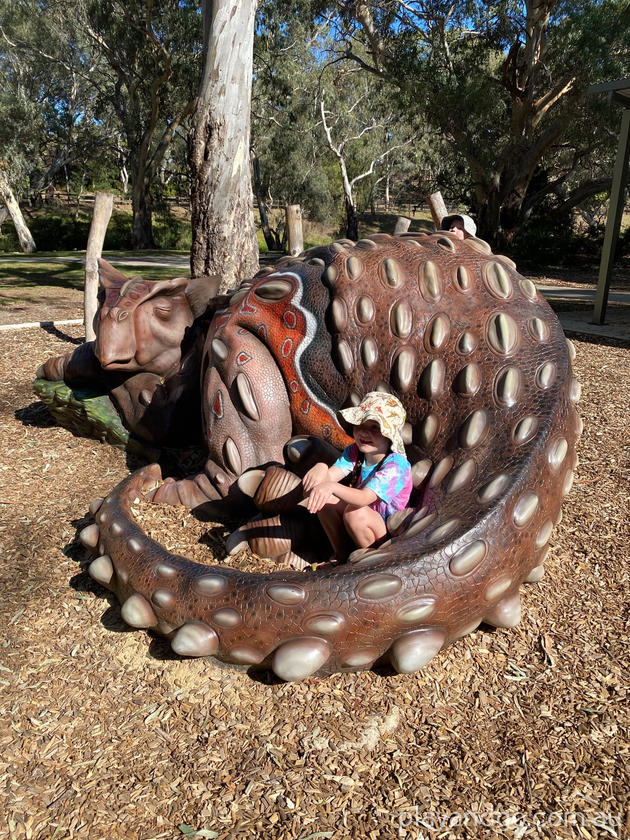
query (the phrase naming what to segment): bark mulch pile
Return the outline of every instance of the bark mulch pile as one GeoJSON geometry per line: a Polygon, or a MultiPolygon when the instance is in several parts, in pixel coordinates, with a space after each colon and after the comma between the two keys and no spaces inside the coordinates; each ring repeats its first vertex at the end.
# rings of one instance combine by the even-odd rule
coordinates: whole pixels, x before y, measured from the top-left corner
{"type": "MultiPolygon", "coordinates": [[[[30,330],[0,335],[0,478],[2,609],[0,656],[0,836],[12,838],[236,838],[289,838],[622,837],[627,832],[630,753],[628,739],[628,528],[630,357],[628,347],[577,340],[577,372],[584,386],[581,408],[585,429],[576,481],[554,535],[543,581],[523,588],[523,621],[515,630],[482,628],[440,653],[422,672],[408,676],[368,672],[288,684],[219,666],[212,660],[180,660],[163,641],[124,626],[115,602],[80,570],[85,555],[75,539],[91,499],[106,494],[130,469],[124,453],[57,428],[31,392],[31,380],[40,361],[72,347],[61,333],[30,330]]],[[[202,539],[208,562],[226,534],[200,525],[178,509],[170,509],[172,539],[180,551],[202,539]]]]}

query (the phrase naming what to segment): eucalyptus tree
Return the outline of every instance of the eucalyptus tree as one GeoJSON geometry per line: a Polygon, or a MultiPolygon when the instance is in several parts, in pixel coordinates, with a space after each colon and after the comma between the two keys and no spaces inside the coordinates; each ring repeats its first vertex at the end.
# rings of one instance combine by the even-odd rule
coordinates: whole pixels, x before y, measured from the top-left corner
{"type": "MultiPolygon", "coordinates": [[[[1,19],[0,32],[0,66],[4,82],[0,94],[0,158],[2,162],[3,196],[10,201],[14,218],[18,200],[24,198],[34,200],[63,173],[67,177],[72,168],[87,166],[89,159],[96,157],[95,149],[99,148],[101,160],[105,138],[94,116],[96,107],[93,87],[86,77],[96,69],[87,61],[76,38],[68,41],[57,8],[44,15],[40,4],[29,0],[0,0],[1,19]]],[[[24,229],[23,219],[18,221],[20,229],[24,229]]]]}
{"type": "Polygon", "coordinates": [[[510,234],[531,208],[527,201],[534,176],[542,167],[548,171],[555,190],[576,173],[576,166],[567,165],[567,159],[584,160],[592,146],[592,133],[572,130],[589,83],[618,72],[628,54],[628,6],[624,0],[501,0],[489,3],[472,0],[341,0],[337,17],[339,53],[398,88],[403,105],[413,112],[423,112],[448,144],[455,159],[465,160],[472,189],[472,200],[482,234],[492,238],[510,234]]]}
{"type": "Polygon", "coordinates": [[[37,152],[38,132],[33,130],[35,124],[42,125],[42,108],[30,95],[27,87],[30,77],[15,51],[15,43],[3,26],[0,44],[0,64],[5,82],[0,91],[0,198],[3,202],[0,224],[10,217],[14,224],[22,248],[26,253],[35,250],[35,243],[21,211],[18,196],[27,187],[29,170],[37,152]]]}
{"type": "Polygon", "coordinates": [[[387,85],[334,53],[335,11],[326,12],[324,5],[303,0],[277,0],[263,3],[259,9],[254,53],[255,71],[253,106],[253,135],[254,171],[260,173],[257,188],[260,206],[266,194],[283,203],[300,203],[310,218],[322,221],[338,216],[349,237],[357,237],[357,212],[372,200],[378,187],[395,183],[395,171],[405,158],[415,162],[415,151],[409,145],[415,133],[388,94],[387,85]]]}
{"type": "Polygon", "coordinates": [[[191,196],[193,237],[191,255],[192,275],[221,274],[221,290],[232,287],[236,282],[253,274],[258,266],[258,250],[254,225],[249,155],[250,129],[250,105],[253,53],[253,40],[256,0],[203,0],[203,65],[189,150],[192,183],[191,196]]]}
{"type": "Polygon", "coordinates": [[[180,0],[176,3],[165,0],[81,0],[78,4],[68,5],[67,12],[76,18],[77,25],[88,41],[91,54],[101,57],[103,69],[94,82],[102,109],[115,115],[126,150],[125,166],[130,179],[133,217],[132,244],[136,249],[154,248],[152,225],[152,192],[170,145],[182,126],[186,126],[196,104],[196,88],[201,65],[201,23],[197,5],[189,0],[180,0]]]}
{"type": "MultiPolygon", "coordinates": [[[[252,99],[252,152],[255,191],[263,218],[270,204],[300,204],[308,219],[324,222],[335,216],[335,203],[340,194],[339,178],[322,137],[318,100],[319,80],[325,53],[323,45],[328,31],[327,19],[317,22],[311,8],[299,0],[266,0],[259,5],[254,42],[254,79],[252,99]]],[[[280,243],[272,230],[267,229],[266,237],[271,248],[280,243]]]]}
{"type": "Polygon", "coordinates": [[[319,94],[321,124],[328,145],[339,167],[342,181],[346,219],[346,237],[356,241],[358,237],[358,221],[356,193],[359,184],[367,179],[373,182],[387,179],[391,174],[384,165],[395,155],[411,145],[416,138],[412,130],[396,113],[382,84],[376,82],[349,62],[341,61],[325,67],[319,94]],[[324,77],[332,75],[327,85],[323,84],[324,77]]]}

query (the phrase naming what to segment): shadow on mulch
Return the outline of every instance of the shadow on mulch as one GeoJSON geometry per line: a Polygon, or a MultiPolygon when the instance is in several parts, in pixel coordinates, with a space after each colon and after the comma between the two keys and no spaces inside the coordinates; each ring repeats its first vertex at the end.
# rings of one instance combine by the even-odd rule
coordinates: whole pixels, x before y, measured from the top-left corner
{"type": "Polygon", "coordinates": [[[32,403],[25,407],[16,409],[13,416],[25,426],[39,428],[47,428],[58,425],[57,421],[53,418],[49,411],[48,406],[44,403],[39,401],[32,403]]]}
{"type": "Polygon", "coordinates": [[[79,337],[73,337],[56,326],[53,321],[42,321],[40,324],[40,328],[52,336],[62,341],[76,345],[81,345],[85,342],[83,336],[79,337]]]}

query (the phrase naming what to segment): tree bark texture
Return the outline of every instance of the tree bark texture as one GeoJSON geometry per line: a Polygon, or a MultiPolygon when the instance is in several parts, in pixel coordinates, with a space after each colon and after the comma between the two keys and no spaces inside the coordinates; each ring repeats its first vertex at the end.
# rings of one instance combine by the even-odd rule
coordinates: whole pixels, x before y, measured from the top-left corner
{"type": "Polygon", "coordinates": [[[352,198],[347,195],[345,197],[346,225],[346,237],[353,241],[358,241],[359,236],[358,233],[358,217],[355,205],[352,198]]]}
{"type": "Polygon", "coordinates": [[[95,339],[94,320],[98,306],[97,298],[99,284],[98,261],[101,255],[108,224],[112,214],[114,197],[112,193],[97,192],[95,196],[94,210],[90,229],[86,251],[85,281],[84,292],[84,310],[85,338],[87,342],[95,339]]]}
{"type": "Polygon", "coordinates": [[[25,221],[21,211],[17,200],[14,195],[5,172],[0,168],[0,196],[5,204],[16,230],[21,248],[24,253],[33,253],[36,249],[35,242],[25,221]]]}
{"type": "Polygon", "coordinates": [[[203,0],[205,60],[190,145],[192,230],[191,269],[193,276],[216,275],[221,276],[220,291],[228,290],[255,273],[258,267],[258,249],[254,223],[249,158],[250,124],[250,105],[253,59],[253,41],[256,0],[203,0]]]}
{"type": "Polygon", "coordinates": [[[150,185],[146,181],[147,172],[145,166],[140,170],[134,167],[133,172],[135,168],[132,193],[132,214],[133,218],[132,231],[132,248],[140,250],[155,249],[152,225],[152,206],[150,190],[150,185]]]}
{"type": "Polygon", "coordinates": [[[260,175],[260,164],[257,156],[252,155],[252,164],[254,179],[254,184],[262,231],[267,247],[269,251],[278,250],[280,247],[279,238],[276,232],[270,228],[266,205],[264,201],[262,183],[260,175]]]}

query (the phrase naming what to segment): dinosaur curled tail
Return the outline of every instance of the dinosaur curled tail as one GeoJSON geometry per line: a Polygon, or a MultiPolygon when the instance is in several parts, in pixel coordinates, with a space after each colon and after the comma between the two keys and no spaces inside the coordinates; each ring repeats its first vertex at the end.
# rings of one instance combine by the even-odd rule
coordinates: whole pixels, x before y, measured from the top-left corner
{"type": "MultiPolygon", "coordinates": [[[[581,422],[575,408],[580,388],[571,371],[572,346],[565,338],[557,319],[531,282],[518,275],[510,261],[492,254],[484,242],[439,234],[338,242],[285,260],[242,286],[211,321],[202,362],[203,431],[209,453],[205,471],[192,483],[164,485],[157,465],[138,470],[90,508],[96,520],[81,533],[82,542],[99,553],[89,566],[90,575],[118,595],[126,623],[167,635],[175,652],[184,656],[213,656],[239,664],[269,666],[283,680],[299,680],[316,673],[362,669],[388,661],[403,674],[420,669],[443,647],[482,623],[511,628],[520,621],[520,584],[540,579],[553,527],[559,519],[562,499],[571,489],[581,422]],[[288,466],[299,473],[313,434],[338,448],[346,442],[334,412],[379,388],[399,395],[407,410],[405,441],[417,489],[409,509],[391,522],[388,542],[355,555],[353,563],[266,574],[249,574],[225,565],[205,566],[171,553],[144,534],[131,509],[137,498],[200,503],[205,499],[229,498],[240,476],[264,463],[283,461],[283,446],[292,431],[303,444],[289,448],[288,466]]],[[[280,518],[268,520],[271,540],[292,541],[280,518]]]]}

